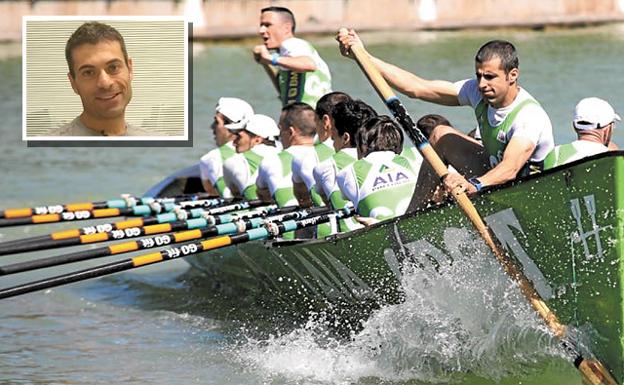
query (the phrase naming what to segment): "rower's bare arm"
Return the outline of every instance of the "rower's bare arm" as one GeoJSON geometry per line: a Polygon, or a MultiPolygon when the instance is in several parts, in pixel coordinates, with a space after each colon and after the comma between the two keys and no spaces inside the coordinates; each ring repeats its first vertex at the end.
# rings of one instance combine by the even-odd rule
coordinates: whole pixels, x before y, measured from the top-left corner
{"type": "Polygon", "coordinates": [[[267,188],[262,188],[258,187],[256,192],[259,199],[263,201],[263,202],[267,202],[267,203],[272,201],[272,196],[271,198],[270,190],[267,188]]]}
{"type": "Polygon", "coordinates": [[[219,194],[217,190],[212,184],[210,181],[211,180],[202,179],[202,184],[204,188],[205,192],[206,192],[212,196],[219,196],[219,194]]]}
{"type": "MultiPolygon", "coordinates": [[[[279,56],[277,59],[277,64],[282,67],[295,72],[306,72],[315,71],[317,67],[313,59],[308,56],[299,56],[295,57],[279,56]]],[[[253,48],[254,57],[257,62],[264,64],[273,64],[273,57],[270,51],[266,47],[265,45],[258,45],[253,48]]]]}
{"type": "Polygon", "coordinates": [[[412,98],[416,98],[442,105],[455,106],[459,105],[458,96],[458,92],[452,82],[440,80],[430,80],[424,79],[395,65],[386,62],[374,56],[367,52],[360,38],[354,30],[350,29],[347,34],[339,32],[336,39],[339,43],[341,54],[352,59],[351,48],[355,46],[359,46],[364,54],[368,56],[373,64],[391,86],[398,91],[412,98]]]}
{"type": "Polygon", "coordinates": [[[371,56],[372,61],[387,82],[395,89],[401,93],[411,98],[416,98],[436,104],[451,106],[458,106],[459,104],[457,89],[452,82],[441,80],[430,80],[424,79],[395,65],[385,62],[378,58],[371,56]]]}
{"type": "Polygon", "coordinates": [[[519,137],[512,137],[504,152],[502,161],[484,175],[477,177],[483,186],[499,185],[514,179],[530,158],[536,146],[530,139],[519,137]]]}
{"type": "Polygon", "coordinates": [[[310,194],[305,183],[301,182],[293,182],[293,191],[296,198],[298,202],[301,207],[310,207],[313,205],[310,194]]]}

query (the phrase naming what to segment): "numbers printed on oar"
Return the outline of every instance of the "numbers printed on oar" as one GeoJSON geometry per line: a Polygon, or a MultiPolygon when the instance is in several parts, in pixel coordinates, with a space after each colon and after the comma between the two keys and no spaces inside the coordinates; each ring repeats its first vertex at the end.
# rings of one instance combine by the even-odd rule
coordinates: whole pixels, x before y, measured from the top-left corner
{"type": "MultiPolygon", "coordinates": [[[[277,232],[273,232],[264,227],[251,229],[240,234],[220,236],[202,241],[185,244],[179,247],[169,248],[165,250],[144,255],[87,269],[40,280],[0,290],[0,299],[12,297],[19,295],[88,279],[107,275],[188,255],[203,251],[212,250],[253,240],[263,240],[279,236],[285,232],[296,230],[310,225],[314,225],[328,221],[332,218],[341,219],[351,216],[356,212],[353,208],[346,208],[330,213],[326,212],[315,217],[313,221],[307,220],[290,220],[273,222],[277,232]]],[[[300,211],[300,213],[313,213],[313,209],[300,211]]],[[[298,216],[294,212],[292,216],[298,216]]]]}

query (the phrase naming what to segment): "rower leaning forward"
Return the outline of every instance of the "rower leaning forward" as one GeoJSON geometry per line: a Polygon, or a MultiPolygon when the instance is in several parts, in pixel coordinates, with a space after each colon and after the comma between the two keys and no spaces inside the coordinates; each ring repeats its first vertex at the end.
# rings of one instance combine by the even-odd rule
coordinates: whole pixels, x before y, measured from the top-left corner
{"type": "Polygon", "coordinates": [[[288,8],[273,6],[261,9],[259,34],[263,40],[263,44],[255,46],[253,50],[255,60],[266,67],[277,68],[277,72],[271,71],[270,75],[278,90],[282,106],[295,102],[302,102],[308,104],[314,108],[319,98],[331,91],[331,75],[328,67],[316,50],[308,41],[294,37],[296,23],[294,15],[288,8]]]}
{"type": "MultiPolygon", "coordinates": [[[[483,45],[475,55],[475,78],[454,82],[439,80],[428,80],[367,54],[385,79],[391,86],[407,96],[446,106],[469,106],[474,109],[478,125],[475,139],[449,126],[439,126],[434,129],[429,139],[433,147],[443,160],[453,166],[460,173],[450,172],[444,179],[444,186],[450,191],[458,187],[470,194],[475,193],[484,187],[501,184],[523,175],[542,171],[544,159],[554,146],[551,122],[547,114],[538,102],[524,89],[518,85],[520,71],[517,51],[509,41],[493,40],[483,45]]],[[[348,34],[337,36],[342,54],[351,58],[350,49],[355,44],[362,44],[355,31],[350,30],[348,34]]]]}

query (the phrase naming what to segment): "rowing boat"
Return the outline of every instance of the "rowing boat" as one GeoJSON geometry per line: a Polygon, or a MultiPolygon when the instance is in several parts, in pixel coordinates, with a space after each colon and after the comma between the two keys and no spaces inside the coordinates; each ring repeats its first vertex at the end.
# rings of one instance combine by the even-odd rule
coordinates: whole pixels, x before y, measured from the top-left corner
{"type": "MultiPolygon", "coordinates": [[[[591,336],[588,348],[605,364],[620,383],[624,380],[624,311],[623,303],[624,253],[624,151],[597,155],[489,190],[474,199],[475,205],[500,243],[518,262],[539,293],[565,324],[576,326],[591,336]]],[[[329,309],[349,309],[360,317],[361,313],[401,300],[400,279],[405,266],[434,267],[487,250],[473,250],[474,231],[456,205],[446,204],[405,215],[368,228],[319,240],[252,242],[186,258],[190,264],[201,271],[226,295],[236,298],[241,295],[253,295],[266,307],[285,307],[302,312],[329,309]]],[[[198,175],[188,168],[153,187],[146,195],[155,196],[164,191],[169,195],[184,192],[197,185],[198,175]]]]}

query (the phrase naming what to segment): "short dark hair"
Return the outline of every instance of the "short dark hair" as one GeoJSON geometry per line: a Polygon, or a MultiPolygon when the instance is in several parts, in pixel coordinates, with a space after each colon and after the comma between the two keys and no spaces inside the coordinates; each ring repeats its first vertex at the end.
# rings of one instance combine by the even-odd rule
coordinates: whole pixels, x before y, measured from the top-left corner
{"type": "Polygon", "coordinates": [[[261,10],[261,14],[265,12],[274,12],[278,13],[289,22],[290,22],[292,26],[291,30],[293,34],[295,32],[296,24],[294,14],[289,9],[285,7],[275,6],[270,6],[262,9],[261,10]]]}
{"type": "Polygon", "coordinates": [[[328,115],[334,119],[333,113],[335,108],[338,103],[353,99],[349,95],[343,92],[338,91],[334,91],[324,95],[317,101],[315,111],[320,120],[324,115],[328,115]]]}
{"type": "Polygon", "coordinates": [[[282,109],[283,117],[284,129],[291,126],[298,130],[302,136],[313,137],[316,133],[316,115],[314,109],[308,104],[300,102],[295,102],[286,105],[282,109]]]}
{"type": "Polygon", "coordinates": [[[393,119],[386,115],[382,115],[369,119],[364,126],[360,127],[356,135],[356,143],[361,154],[365,156],[372,152],[379,151],[392,151],[399,155],[403,149],[404,136],[401,129],[393,119]]]}
{"type": "Polygon", "coordinates": [[[502,40],[493,40],[486,43],[480,48],[475,57],[475,61],[480,64],[490,60],[495,56],[500,58],[502,67],[507,74],[514,68],[519,68],[519,60],[516,48],[512,43],[502,40]]]}
{"type": "Polygon", "coordinates": [[[357,100],[348,100],[337,104],[334,109],[334,125],[339,135],[343,135],[346,131],[350,135],[354,144],[356,135],[359,128],[365,125],[368,120],[374,117],[378,116],[377,112],[369,105],[359,99],[357,100]]]}
{"type": "Polygon", "coordinates": [[[92,44],[94,45],[103,41],[115,41],[119,42],[124,58],[125,64],[128,65],[128,56],[124,40],[122,36],[114,27],[100,22],[93,21],[91,22],[86,22],[73,32],[66,44],[65,51],[66,60],[68,65],[71,76],[75,79],[75,72],[73,68],[73,64],[72,51],[77,47],[84,44],[92,44]]]}
{"type": "Polygon", "coordinates": [[[423,116],[417,121],[416,126],[423,134],[428,140],[433,130],[439,125],[452,126],[450,122],[444,117],[440,115],[434,114],[428,114],[423,116]]]}

